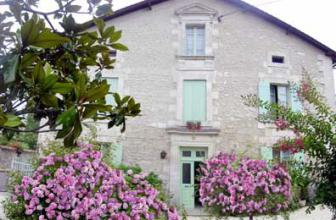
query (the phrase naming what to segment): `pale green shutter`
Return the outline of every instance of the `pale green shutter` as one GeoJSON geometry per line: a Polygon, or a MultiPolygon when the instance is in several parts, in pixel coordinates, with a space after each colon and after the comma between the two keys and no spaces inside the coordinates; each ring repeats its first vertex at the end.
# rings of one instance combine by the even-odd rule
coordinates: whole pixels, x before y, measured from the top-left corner
{"type": "Polygon", "coordinates": [[[113,164],[118,165],[120,165],[122,162],[123,152],[123,148],[121,144],[120,143],[116,143],[112,145],[112,149],[113,159],[112,158],[113,164]]]}
{"type": "Polygon", "coordinates": [[[297,112],[301,112],[303,109],[302,104],[297,94],[297,91],[295,89],[291,89],[291,106],[293,111],[297,112]]]}
{"type": "Polygon", "coordinates": [[[261,147],[261,156],[263,160],[268,161],[274,160],[273,159],[273,149],[270,147],[261,147]]]}
{"type": "Polygon", "coordinates": [[[304,162],[304,151],[300,151],[302,152],[295,153],[293,156],[294,160],[298,162],[304,162]]]}
{"type": "Polygon", "coordinates": [[[114,77],[115,78],[106,78],[107,82],[110,86],[109,90],[109,94],[106,97],[106,103],[109,105],[113,105],[115,104],[113,95],[111,94],[118,92],[118,80],[119,82],[118,78],[114,77]]]}
{"type": "Polygon", "coordinates": [[[184,81],[183,90],[183,117],[184,121],[199,121],[203,122],[206,121],[206,112],[207,110],[206,105],[207,101],[206,98],[207,94],[206,89],[206,81],[204,80],[186,80],[184,81]]]}
{"type": "MultiPolygon", "coordinates": [[[[265,101],[270,102],[270,83],[267,81],[260,81],[259,84],[259,89],[258,93],[259,97],[262,101],[265,101]]],[[[259,114],[266,114],[267,112],[268,111],[264,108],[260,108],[259,110],[259,114]]]]}

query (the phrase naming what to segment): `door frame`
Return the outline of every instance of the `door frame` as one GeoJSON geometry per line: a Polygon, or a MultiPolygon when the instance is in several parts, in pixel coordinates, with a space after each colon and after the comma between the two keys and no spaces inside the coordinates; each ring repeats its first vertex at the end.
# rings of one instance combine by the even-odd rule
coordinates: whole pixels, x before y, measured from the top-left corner
{"type": "MultiPolygon", "coordinates": [[[[194,171],[195,167],[194,166],[194,162],[201,162],[205,161],[208,157],[208,153],[209,149],[207,146],[189,147],[181,146],[179,148],[179,191],[181,196],[180,197],[179,203],[182,207],[184,205],[183,202],[183,188],[184,188],[182,180],[183,179],[182,174],[182,167],[183,163],[191,163],[191,183],[189,187],[193,187],[193,194],[195,190],[195,178],[194,171]],[[204,156],[198,156],[196,155],[198,151],[203,151],[205,152],[204,156]],[[187,152],[188,151],[192,152],[190,156],[183,156],[183,152],[187,152]]],[[[193,195],[193,204],[192,209],[196,208],[195,207],[194,194],[193,195]]]]}

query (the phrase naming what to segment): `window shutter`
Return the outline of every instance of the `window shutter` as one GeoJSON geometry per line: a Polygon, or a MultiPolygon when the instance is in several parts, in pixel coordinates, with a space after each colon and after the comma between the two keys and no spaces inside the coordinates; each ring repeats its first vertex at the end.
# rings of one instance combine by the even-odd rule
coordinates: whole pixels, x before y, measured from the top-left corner
{"type": "MultiPolygon", "coordinates": [[[[270,83],[267,81],[260,81],[259,84],[259,98],[263,101],[271,102],[270,101],[270,83]]],[[[267,112],[268,111],[264,108],[260,108],[259,110],[259,114],[266,114],[267,112]]]]}
{"type": "Polygon", "coordinates": [[[294,160],[298,162],[304,162],[304,151],[300,151],[302,152],[295,153],[293,156],[294,160]]]}
{"type": "Polygon", "coordinates": [[[272,147],[261,147],[261,155],[263,160],[268,161],[274,160],[273,159],[273,151],[272,147]]]}
{"type": "Polygon", "coordinates": [[[301,112],[303,109],[302,104],[297,94],[297,91],[293,89],[291,89],[291,106],[293,111],[297,112],[301,112]]]}
{"type": "Polygon", "coordinates": [[[112,145],[112,149],[113,159],[112,158],[113,164],[118,165],[120,165],[122,162],[123,152],[123,148],[121,144],[116,143],[112,145]]]}
{"type": "Polygon", "coordinates": [[[119,81],[117,77],[113,77],[115,78],[106,78],[107,82],[110,86],[109,90],[109,94],[106,96],[106,100],[107,104],[112,105],[116,104],[115,103],[114,98],[112,94],[113,93],[119,92],[118,91],[118,81],[119,81]]]}
{"type": "Polygon", "coordinates": [[[206,89],[206,81],[204,80],[185,80],[184,83],[184,87],[183,108],[183,117],[184,121],[200,121],[202,122],[206,121],[206,102],[207,104],[206,98],[207,94],[206,89]]]}

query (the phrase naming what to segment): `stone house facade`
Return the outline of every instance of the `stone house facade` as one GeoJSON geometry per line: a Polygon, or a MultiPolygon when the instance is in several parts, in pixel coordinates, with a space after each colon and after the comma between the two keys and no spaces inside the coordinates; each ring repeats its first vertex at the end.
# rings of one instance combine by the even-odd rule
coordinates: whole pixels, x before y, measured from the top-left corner
{"type": "Polygon", "coordinates": [[[172,196],[172,202],[191,210],[198,206],[194,185],[197,181],[195,177],[195,171],[201,162],[220,151],[229,152],[242,152],[255,157],[272,157],[272,144],[285,133],[276,131],[274,127],[258,123],[255,119],[259,111],[246,107],[240,96],[253,93],[269,101],[283,102],[299,110],[302,108],[288,87],[288,82],[298,82],[302,75],[302,68],[306,68],[316,81],[329,104],[335,106],[335,98],[333,72],[333,65],[336,60],[336,52],[291,26],[256,8],[239,0],[153,0],[141,2],[118,11],[106,19],[107,25],[113,25],[123,31],[122,42],[129,47],[129,52],[120,52],[116,54],[117,62],[114,71],[104,71],[102,76],[107,78],[111,85],[111,92],[116,91],[124,95],[132,95],[141,105],[142,111],[141,116],[128,120],[126,132],[121,135],[118,129],[107,129],[106,123],[96,123],[98,140],[105,143],[114,143],[119,160],[126,164],[139,165],[146,171],[154,171],[163,179],[167,190],[172,196]],[[190,130],[186,126],[189,121],[200,122],[201,128],[197,130],[190,130]]]}

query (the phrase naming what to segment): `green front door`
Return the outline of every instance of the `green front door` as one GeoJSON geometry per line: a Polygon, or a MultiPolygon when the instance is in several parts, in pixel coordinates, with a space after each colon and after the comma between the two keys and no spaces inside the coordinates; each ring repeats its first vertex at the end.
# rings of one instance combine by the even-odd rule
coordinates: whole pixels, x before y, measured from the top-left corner
{"type": "Polygon", "coordinates": [[[207,152],[206,148],[193,148],[181,147],[180,154],[180,165],[181,163],[180,170],[181,175],[180,182],[180,189],[181,193],[180,196],[181,200],[180,201],[182,206],[186,209],[193,209],[200,204],[199,202],[197,186],[198,182],[198,171],[199,167],[206,158],[207,156],[207,152]]]}

